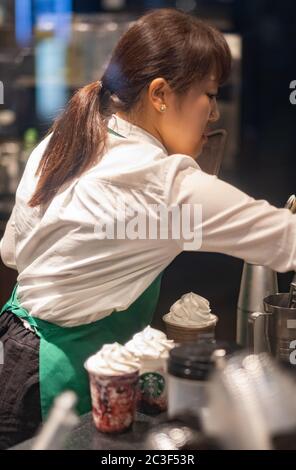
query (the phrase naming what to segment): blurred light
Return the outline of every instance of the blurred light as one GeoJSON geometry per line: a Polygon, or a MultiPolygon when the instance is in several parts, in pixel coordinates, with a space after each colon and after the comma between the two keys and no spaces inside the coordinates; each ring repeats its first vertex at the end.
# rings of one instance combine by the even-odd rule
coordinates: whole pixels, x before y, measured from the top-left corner
{"type": "MultiPolygon", "coordinates": [[[[11,125],[15,122],[16,118],[16,116],[15,112],[11,110],[6,109],[1,111],[0,112],[0,126],[7,126],[11,125]]],[[[2,102],[1,104],[3,104],[2,102]]]]}
{"type": "Polygon", "coordinates": [[[180,9],[187,12],[194,10],[196,7],[196,1],[194,0],[177,0],[176,3],[176,8],[180,9]]]}
{"type": "Polygon", "coordinates": [[[77,23],[75,26],[75,30],[77,31],[84,32],[91,30],[91,25],[86,23],[77,23]]]}
{"type": "Polygon", "coordinates": [[[110,22],[106,25],[106,29],[109,31],[116,31],[118,28],[118,24],[114,22],[110,22]]]}
{"type": "Polygon", "coordinates": [[[5,20],[5,14],[4,5],[0,4],[0,26],[3,27],[5,20]]]}
{"type": "Polygon", "coordinates": [[[227,42],[229,47],[230,47],[232,58],[236,60],[240,60],[241,59],[242,51],[241,37],[239,35],[230,33],[225,33],[224,35],[225,39],[227,42]]]}
{"type": "Polygon", "coordinates": [[[102,7],[106,9],[115,10],[123,8],[125,5],[125,0],[102,0],[102,7]]]}
{"type": "Polygon", "coordinates": [[[37,44],[36,49],[36,108],[38,116],[42,119],[48,121],[54,118],[57,114],[66,104],[68,96],[65,73],[65,62],[67,47],[67,43],[61,38],[52,37],[44,39],[37,44]]]}
{"type": "Polygon", "coordinates": [[[66,62],[68,43],[71,33],[72,7],[72,0],[34,0],[37,30],[41,31],[52,31],[51,37],[40,38],[36,47],[35,61],[36,65],[36,107],[38,116],[42,119],[51,120],[63,108],[67,101],[68,95],[66,80],[66,62]]]}
{"type": "Polygon", "coordinates": [[[72,0],[55,0],[55,12],[57,16],[56,23],[56,33],[61,37],[68,37],[70,34],[71,30],[72,8],[72,0]]]}
{"type": "Polygon", "coordinates": [[[56,35],[60,37],[68,38],[71,33],[72,5],[72,0],[35,0],[35,10],[37,29],[43,31],[54,30],[56,35]]]}
{"type": "Polygon", "coordinates": [[[15,0],[15,29],[16,39],[17,43],[21,46],[25,46],[29,44],[31,40],[32,36],[32,7],[31,0],[15,0]]]}
{"type": "Polygon", "coordinates": [[[183,430],[183,429],[178,428],[174,428],[169,432],[169,436],[174,442],[177,446],[178,448],[183,446],[186,442],[186,435],[183,430]]]}

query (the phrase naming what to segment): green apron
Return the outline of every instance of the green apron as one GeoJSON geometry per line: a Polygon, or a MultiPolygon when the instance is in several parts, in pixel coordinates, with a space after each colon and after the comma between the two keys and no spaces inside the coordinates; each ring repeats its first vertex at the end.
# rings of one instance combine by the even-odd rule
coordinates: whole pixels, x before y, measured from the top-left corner
{"type": "Polygon", "coordinates": [[[28,311],[20,305],[17,296],[17,283],[10,298],[1,310],[0,315],[6,311],[10,311],[20,318],[28,322],[40,339],[39,364],[39,377],[42,416],[44,420],[56,396],[66,390],[73,390],[78,396],[77,412],[83,414],[91,410],[91,403],[88,376],[84,368],[84,363],[87,358],[99,350],[103,344],[117,342],[122,344],[129,340],[133,334],[141,330],[151,323],[159,296],[162,272],[154,281],[128,309],[118,312],[114,312],[110,315],[93,323],[72,327],[62,327],[29,315],[28,311]]]}
{"type": "MultiPolygon", "coordinates": [[[[133,334],[141,330],[146,326],[151,323],[159,296],[162,273],[161,272],[153,282],[129,308],[124,311],[116,312],[96,322],[74,327],[62,327],[29,315],[28,311],[21,306],[17,297],[17,283],[10,298],[1,310],[0,315],[6,311],[10,311],[20,318],[28,322],[40,339],[39,364],[39,377],[42,416],[44,420],[56,396],[66,390],[72,390],[77,394],[78,400],[77,411],[81,414],[91,411],[91,403],[88,376],[84,368],[84,363],[87,358],[99,350],[106,343],[118,342],[122,344],[129,340],[133,334]]],[[[120,137],[124,137],[109,128],[109,132],[120,137]]]]}

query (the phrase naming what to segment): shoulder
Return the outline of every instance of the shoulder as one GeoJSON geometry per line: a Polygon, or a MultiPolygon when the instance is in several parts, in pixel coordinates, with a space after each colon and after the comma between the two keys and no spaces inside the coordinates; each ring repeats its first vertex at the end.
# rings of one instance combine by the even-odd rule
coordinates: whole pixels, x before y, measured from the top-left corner
{"type": "Polygon", "coordinates": [[[47,135],[37,144],[37,145],[33,150],[31,154],[30,155],[29,160],[33,158],[32,157],[37,155],[41,156],[41,154],[43,154],[52,136],[52,133],[51,133],[47,135]]]}
{"type": "Polygon", "coordinates": [[[26,196],[31,193],[34,186],[36,177],[36,173],[39,163],[50,140],[52,134],[49,134],[39,142],[39,143],[33,150],[29,156],[22,176],[19,183],[17,190],[17,197],[24,193],[26,196]]]}
{"type": "Polygon", "coordinates": [[[42,139],[32,151],[28,158],[25,171],[27,171],[27,168],[33,169],[33,167],[37,167],[51,138],[52,134],[53,133],[50,133],[42,139]]]}

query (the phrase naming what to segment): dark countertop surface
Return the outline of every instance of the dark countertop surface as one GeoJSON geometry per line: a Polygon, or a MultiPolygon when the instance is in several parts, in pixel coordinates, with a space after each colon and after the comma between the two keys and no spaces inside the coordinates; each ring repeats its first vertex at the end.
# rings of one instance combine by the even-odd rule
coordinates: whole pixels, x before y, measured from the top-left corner
{"type": "MultiPolygon", "coordinates": [[[[149,430],[160,422],[166,421],[167,417],[166,413],[162,413],[156,416],[150,416],[139,413],[137,413],[135,421],[131,429],[124,433],[113,435],[104,434],[96,430],[93,422],[91,412],[82,416],[80,422],[73,430],[70,434],[65,444],[64,449],[67,450],[130,450],[145,449],[145,436],[148,430],[149,430]]],[[[33,438],[15,446],[10,450],[30,450],[35,439],[33,438]]]]}

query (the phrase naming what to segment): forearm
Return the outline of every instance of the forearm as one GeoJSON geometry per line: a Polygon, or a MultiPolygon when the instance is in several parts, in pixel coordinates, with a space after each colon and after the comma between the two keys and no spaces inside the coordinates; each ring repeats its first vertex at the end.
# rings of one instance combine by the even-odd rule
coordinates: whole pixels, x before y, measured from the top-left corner
{"type": "MultiPolygon", "coordinates": [[[[197,204],[201,208],[202,219],[194,230],[200,230],[202,241],[198,249],[202,251],[222,253],[237,257],[249,262],[268,266],[279,272],[284,272],[296,270],[296,215],[291,213],[288,209],[278,209],[264,200],[256,200],[233,186],[203,172],[191,169],[178,175],[177,186],[177,198],[177,205],[188,204],[192,207],[197,204]]],[[[181,248],[184,243],[181,239],[181,248]]]]}

